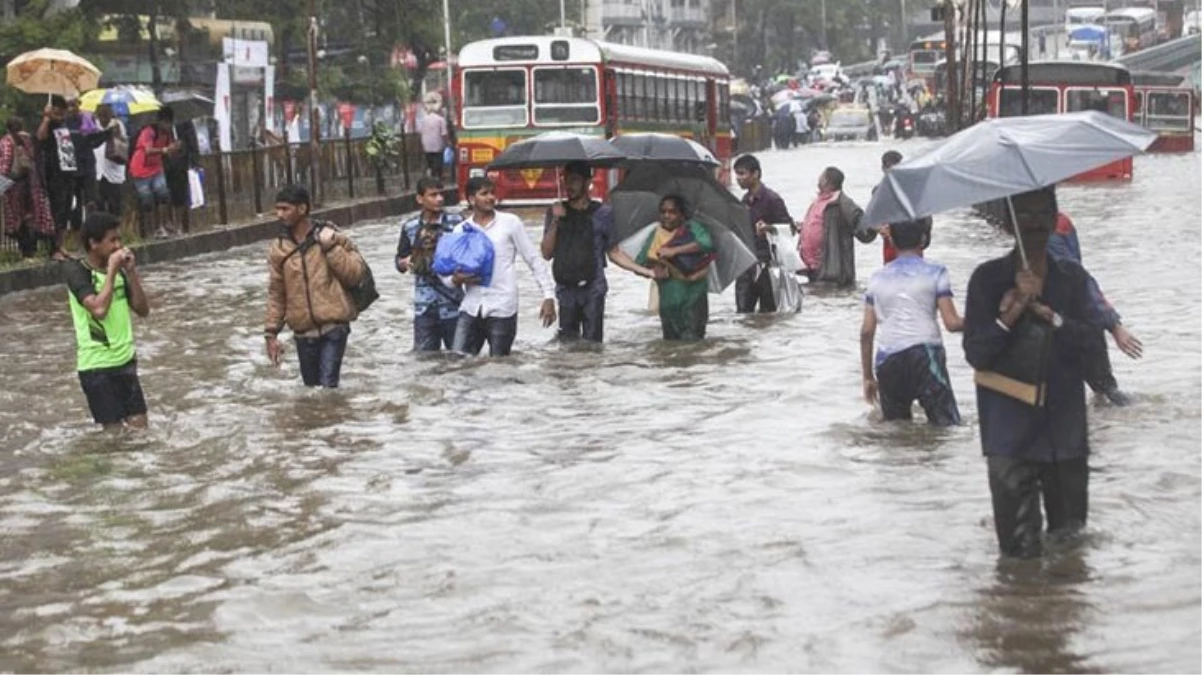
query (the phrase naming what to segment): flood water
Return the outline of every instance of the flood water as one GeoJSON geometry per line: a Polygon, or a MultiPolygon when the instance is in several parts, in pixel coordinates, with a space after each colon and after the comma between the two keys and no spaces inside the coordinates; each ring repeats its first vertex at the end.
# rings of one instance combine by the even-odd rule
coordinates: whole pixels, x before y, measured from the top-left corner
{"type": "MultiPolygon", "coordinates": [[[[340,392],[305,391],[290,347],[280,371],[267,364],[261,339],[266,245],[145,269],[153,314],[136,325],[141,376],[151,410],[151,432],[113,437],[93,429],[74,373],[73,339],[63,287],[0,298],[0,333],[6,365],[0,379],[0,671],[890,671],[1198,672],[1202,655],[1200,416],[1202,398],[1199,158],[1195,155],[1139,157],[1131,184],[1063,187],[1060,201],[1079,226],[1085,261],[1146,347],[1145,360],[1132,363],[1111,347],[1119,382],[1139,401],[1133,408],[1091,406],[1092,486],[1089,530],[1083,545],[1032,563],[999,565],[971,379],[957,336],[947,336],[950,370],[966,425],[949,431],[877,422],[860,398],[857,294],[809,295],[801,316],[739,317],[732,290],[711,302],[710,340],[698,345],[664,345],[647,306],[647,282],[612,268],[606,344],[601,351],[561,348],[537,322],[537,295],[526,269],[516,357],[505,360],[420,359],[411,354],[411,279],[391,272],[396,223],[363,223],[352,230],[376,272],[383,298],[354,325],[340,392]]],[[[800,219],[826,164],[844,168],[849,194],[866,205],[886,143],[762,153],[766,178],[800,219]]],[[[959,307],[973,266],[1008,249],[1009,241],[965,212],[938,216],[929,257],[949,266],[959,307]]],[[[880,244],[857,246],[861,285],[880,264],[880,244]]]]}

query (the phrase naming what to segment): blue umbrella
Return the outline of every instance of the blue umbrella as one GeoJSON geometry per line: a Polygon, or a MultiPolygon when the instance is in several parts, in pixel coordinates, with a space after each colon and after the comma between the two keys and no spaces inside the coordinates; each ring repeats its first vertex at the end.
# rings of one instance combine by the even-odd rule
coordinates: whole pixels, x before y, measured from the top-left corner
{"type": "Polygon", "coordinates": [[[122,117],[127,117],[157,110],[163,106],[150,91],[142,88],[121,85],[106,89],[97,89],[89,92],[79,99],[81,109],[92,113],[99,105],[105,104],[110,106],[115,116],[122,117]]]}

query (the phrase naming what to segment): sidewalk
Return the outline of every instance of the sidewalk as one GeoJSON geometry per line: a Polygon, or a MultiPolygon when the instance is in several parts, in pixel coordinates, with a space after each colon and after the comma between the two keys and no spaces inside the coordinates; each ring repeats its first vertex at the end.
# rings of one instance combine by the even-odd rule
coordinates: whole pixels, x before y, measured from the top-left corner
{"type": "MultiPolygon", "coordinates": [[[[170,261],[215,252],[270,239],[278,235],[280,224],[273,216],[213,228],[165,240],[149,241],[133,246],[140,265],[170,261]]],[[[362,221],[398,216],[417,210],[414,194],[410,192],[393,197],[373,197],[336,202],[314,209],[313,216],[346,227],[362,221]]],[[[0,296],[15,292],[54,285],[62,284],[62,263],[50,262],[36,267],[17,267],[0,272],[0,296]]],[[[452,186],[446,189],[447,204],[457,202],[457,190],[452,186]]]]}

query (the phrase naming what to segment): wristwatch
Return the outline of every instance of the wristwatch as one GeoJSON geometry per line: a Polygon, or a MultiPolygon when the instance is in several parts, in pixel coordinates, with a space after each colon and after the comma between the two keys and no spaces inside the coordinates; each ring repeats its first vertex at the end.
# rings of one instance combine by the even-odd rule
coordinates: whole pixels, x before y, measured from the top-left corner
{"type": "Polygon", "coordinates": [[[1059,329],[1063,326],[1064,322],[1063,317],[1057,312],[1053,312],[1051,324],[1054,329],[1059,329]]]}

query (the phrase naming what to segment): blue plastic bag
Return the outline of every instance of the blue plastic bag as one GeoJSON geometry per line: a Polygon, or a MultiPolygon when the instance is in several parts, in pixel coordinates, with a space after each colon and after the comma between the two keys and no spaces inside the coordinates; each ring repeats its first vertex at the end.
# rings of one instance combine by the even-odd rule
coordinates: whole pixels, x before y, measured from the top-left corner
{"type": "Polygon", "coordinates": [[[454,164],[455,156],[454,150],[451,146],[447,146],[443,152],[443,163],[445,167],[450,167],[454,164]]]}
{"type": "Polygon", "coordinates": [[[442,235],[438,240],[431,268],[436,275],[449,276],[457,272],[479,278],[482,286],[490,286],[495,254],[492,242],[483,231],[469,224],[464,224],[458,230],[442,235]]]}

